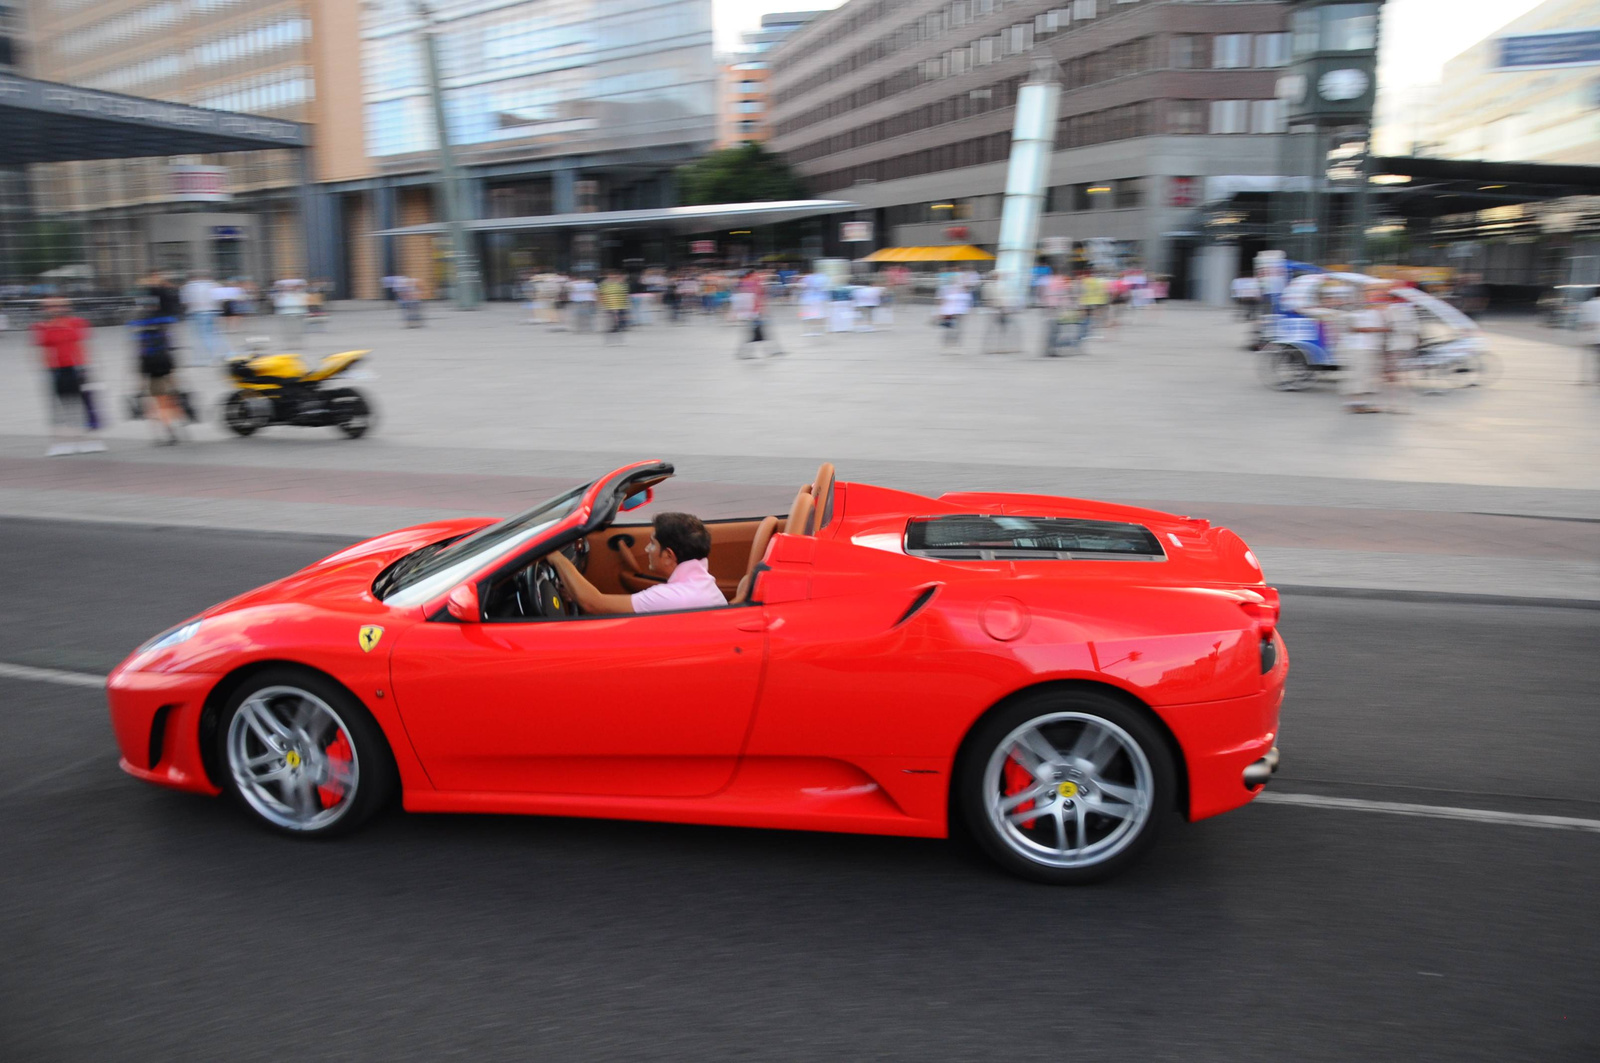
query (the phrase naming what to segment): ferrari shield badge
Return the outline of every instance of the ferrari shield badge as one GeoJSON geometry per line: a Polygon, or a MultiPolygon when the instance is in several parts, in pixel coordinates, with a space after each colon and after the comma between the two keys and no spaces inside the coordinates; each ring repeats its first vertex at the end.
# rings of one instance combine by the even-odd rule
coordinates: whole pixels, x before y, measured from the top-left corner
{"type": "Polygon", "coordinates": [[[384,632],[384,628],[376,625],[366,625],[359,628],[358,639],[361,648],[366,652],[370,652],[378,643],[384,632]]]}

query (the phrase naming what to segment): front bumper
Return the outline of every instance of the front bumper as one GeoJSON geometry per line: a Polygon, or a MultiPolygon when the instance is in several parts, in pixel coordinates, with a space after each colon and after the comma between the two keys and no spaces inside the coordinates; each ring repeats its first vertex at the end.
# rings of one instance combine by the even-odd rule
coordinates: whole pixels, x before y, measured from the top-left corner
{"type": "Polygon", "coordinates": [[[108,676],[107,691],[111,722],[121,754],[120,767],[130,775],[145,781],[180,790],[210,794],[220,793],[206,773],[200,746],[200,722],[207,696],[220,676],[208,674],[142,672],[120,669],[108,676]]]}

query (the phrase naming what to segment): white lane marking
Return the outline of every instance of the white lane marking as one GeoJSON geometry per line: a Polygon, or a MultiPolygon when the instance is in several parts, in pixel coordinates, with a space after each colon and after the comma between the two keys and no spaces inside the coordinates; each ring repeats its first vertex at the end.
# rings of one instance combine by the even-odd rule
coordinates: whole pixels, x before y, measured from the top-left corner
{"type": "Polygon", "coordinates": [[[72,686],[104,689],[107,677],[95,674],[0,663],[0,677],[72,686]]]}
{"type": "Polygon", "coordinates": [[[1256,797],[1256,802],[1351,811],[1361,811],[1419,817],[1600,833],[1600,820],[1455,807],[1413,804],[1282,792],[1265,791],[1256,797]]]}

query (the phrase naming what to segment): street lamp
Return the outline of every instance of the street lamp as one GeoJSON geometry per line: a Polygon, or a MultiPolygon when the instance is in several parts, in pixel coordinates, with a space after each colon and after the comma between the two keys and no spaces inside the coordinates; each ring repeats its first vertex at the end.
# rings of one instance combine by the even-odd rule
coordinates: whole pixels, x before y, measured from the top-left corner
{"type": "Polygon", "coordinates": [[[424,62],[433,114],[440,161],[438,190],[441,212],[451,241],[455,299],[458,310],[476,309],[481,302],[480,277],[475,256],[463,223],[460,175],[454,160],[443,97],[437,43],[438,28],[427,0],[412,0],[412,6],[423,23],[424,62]]]}

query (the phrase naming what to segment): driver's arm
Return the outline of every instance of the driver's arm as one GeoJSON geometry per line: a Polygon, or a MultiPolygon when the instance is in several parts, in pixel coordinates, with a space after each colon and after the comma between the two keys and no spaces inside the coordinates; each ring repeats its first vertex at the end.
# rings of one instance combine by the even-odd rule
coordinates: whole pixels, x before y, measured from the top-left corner
{"type": "Polygon", "coordinates": [[[567,557],[559,551],[554,551],[546,558],[555,569],[566,591],[578,605],[580,611],[586,614],[632,614],[634,611],[631,594],[605,594],[596,589],[567,557]]]}

